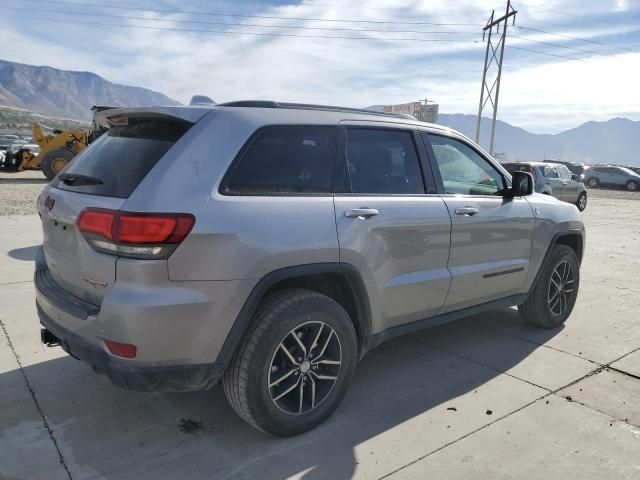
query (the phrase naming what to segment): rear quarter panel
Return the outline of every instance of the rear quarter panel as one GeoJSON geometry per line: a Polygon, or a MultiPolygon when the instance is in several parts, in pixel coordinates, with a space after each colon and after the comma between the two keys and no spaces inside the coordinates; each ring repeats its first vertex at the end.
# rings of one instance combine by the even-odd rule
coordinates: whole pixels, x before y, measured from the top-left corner
{"type": "Polygon", "coordinates": [[[296,123],[337,124],[335,120],[319,118],[312,122],[299,119],[273,117],[272,109],[248,112],[241,108],[213,110],[197,123],[154,168],[125,204],[126,209],[140,211],[184,212],[193,214],[197,219],[193,230],[168,261],[168,276],[174,281],[257,279],[276,269],[302,264],[339,261],[339,252],[332,196],[233,196],[221,195],[218,190],[222,178],[238,152],[257,128],[267,124],[292,124],[296,123]]]}

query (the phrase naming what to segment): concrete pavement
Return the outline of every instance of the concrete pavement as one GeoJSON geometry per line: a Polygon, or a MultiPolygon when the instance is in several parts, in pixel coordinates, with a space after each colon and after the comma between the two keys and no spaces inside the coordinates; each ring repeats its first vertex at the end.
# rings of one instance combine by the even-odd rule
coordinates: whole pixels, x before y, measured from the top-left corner
{"type": "Polygon", "coordinates": [[[43,479],[215,478],[254,479],[304,478],[308,479],[379,478],[560,478],[565,479],[640,478],[640,264],[640,222],[633,214],[636,201],[593,199],[584,215],[589,234],[580,295],[574,312],[564,328],[548,331],[526,326],[513,308],[492,312],[388,342],[368,354],[358,368],[353,387],[336,413],[316,430],[288,440],[266,437],[241,421],[227,404],[220,386],[208,392],[177,394],[149,394],[123,391],[58,349],[41,346],[31,283],[33,253],[41,239],[37,216],[0,217],[0,478],[43,479]]]}

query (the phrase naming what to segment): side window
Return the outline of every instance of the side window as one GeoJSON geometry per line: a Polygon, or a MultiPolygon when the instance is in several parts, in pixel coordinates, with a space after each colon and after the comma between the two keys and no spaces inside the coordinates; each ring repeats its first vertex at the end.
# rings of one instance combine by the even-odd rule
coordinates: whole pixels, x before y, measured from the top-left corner
{"type": "Polygon", "coordinates": [[[571,176],[571,174],[569,170],[566,166],[562,165],[564,166],[558,167],[558,169],[559,175],[562,180],[570,180],[571,176]]]}
{"type": "Polygon", "coordinates": [[[333,173],[335,160],[337,129],[331,126],[280,126],[265,127],[257,131],[232,165],[222,185],[221,192],[229,194],[309,194],[314,193],[324,194],[332,192],[333,173]]]}
{"type": "Polygon", "coordinates": [[[460,141],[445,137],[429,134],[429,138],[442,179],[444,185],[445,193],[450,194],[481,195],[496,195],[505,189],[505,184],[502,176],[489,162],[473,149],[460,141]]]}
{"type": "Polygon", "coordinates": [[[345,191],[354,193],[375,194],[418,194],[425,193],[424,183],[422,177],[419,159],[411,132],[398,130],[348,128],[346,132],[345,157],[345,191]]]}
{"type": "Polygon", "coordinates": [[[555,167],[545,167],[545,177],[554,179],[559,177],[555,167]]]}

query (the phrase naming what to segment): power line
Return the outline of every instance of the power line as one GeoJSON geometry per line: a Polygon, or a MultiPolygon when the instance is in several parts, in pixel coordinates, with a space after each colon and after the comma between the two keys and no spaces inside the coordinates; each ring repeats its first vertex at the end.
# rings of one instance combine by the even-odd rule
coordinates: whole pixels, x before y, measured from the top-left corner
{"type": "Polygon", "coordinates": [[[599,55],[603,55],[603,53],[571,47],[559,44],[541,41],[525,37],[509,34],[508,36],[512,38],[516,38],[517,39],[534,43],[566,49],[588,54],[599,55]]]}
{"type": "Polygon", "coordinates": [[[551,32],[544,30],[523,26],[516,26],[516,28],[545,34],[580,41],[609,47],[627,51],[637,53],[637,50],[632,49],[594,40],[577,37],[551,32]]]}
{"type": "MultiPolygon", "coordinates": [[[[153,22],[169,22],[185,24],[195,24],[225,26],[255,27],[266,28],[305,30],[328,31],[343,31],[373,33],[400,33],[423,34],[445,34],[468,35],[479,35],[475,32],[447,31],[402,30],[361,29],[356,28],[334,27],[295,26],[289,25],[271,25],[244,23],[234,23],[215,21],[152,18],[123,15],[119,15],[96,13],[75,12],[74,15],[93,17],[104,17],[131,20],[139,20],[153,22]]],[[[32,11],[32,8],[23,7],[5,6],[0,5],[0,9],[6,9],[22,11],[32,11]]],[[[59,14],[68,14],[68,12],[54,9],[40,9],[37,11],[59,14]]]]}
{"type": "Polygon", "coordinates": [[[523,51],[538,54],[559,58],[571,60],[585,62],[589,63],[587,60],[561,55],[553,54],[546,52],[535,50],[528,49],[511,45],[506,45],[507,48],[523,51]]]}
{"type": "MultiPolygon", "coordinates": [[[[255,32],[247,32],[223,30],[195,29],[172,27],[133,25],[98,22],[84,21],[82,25],[95,25],[122,28],[158,30],[220,34],[259,36],[284,37],[289,37],[319,39],[335,39],[391,41],[401,41],[422,42],[426,43],[435,42],[466,43],[480,43],[479,41],[469,40],[462,40],[434,38],[435,39],[413,38],[377,37],[353,36],[302,35],[298,34],[255,32]]],[[[53,23],[70,23],[78,25],[77,21],[62,19],[56,19],[28,16],[5,15],[5,18],[12,18],[53,23]]]]}
{"type": "Polygon", "coordinates": [[[470,26],[477,27],[481,25],[470,23],[448,23],[426,22],[388,21],[353,19],[332,19],[301,17],[290,17],[271,15],[251,15],[232,13],[178,10],[129,6],[125,5],[113,5],[97,3],[73,2],[68,2],[56,0],[33,0],[34,2],[56,4],[61,5],[83,7],[92,7],[122,10],[129,10],[155,12],[160,13],[213,16],[226,17],[253,18],[284,20],[327,22],[358,23],[375,24],[423,25],[444,26],[470,26]]]}

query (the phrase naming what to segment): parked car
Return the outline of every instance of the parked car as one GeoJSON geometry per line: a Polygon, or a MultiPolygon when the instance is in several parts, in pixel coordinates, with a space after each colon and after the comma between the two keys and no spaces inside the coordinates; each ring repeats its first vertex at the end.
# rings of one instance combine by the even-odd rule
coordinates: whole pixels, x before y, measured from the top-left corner
{"type": "Polygon", "coordinates": [[[571,173],[566,165],[556,164],[545,161],[546,162],[539,162],[505,163],[503,165],[511,174],[515,171],[525,171],[531,173],[534,178],[536,192],[553,196],[563,201],[576,205],[581,212],[587,207],[587,195],[586,188],[575,173],[571,173]]]}
{"type": "Polygon", "coordinates": [[[567,162],[569,161],[552,160],[548,159],[543,161],[545,162],[563,165],[567,167],[571,173],[576,175],[580,181],[584,181],[584,176],[587,169],[584,163],[578,162],[567,162]]]}
{"type": "Polygon", "coordinates": [[[352,381],[357,361],[368,351],[388,339],[478,312],[517,305],[522,316],[533,325],[553,329],[567,320],[577,298],[585,229],[577,209],[552,197],[533,193],[533,180],[527,172],[509,173],[471,140],[448,128],[419,122],[412,117],[322,106],[244,101],[208,107],[169,107],[118,109],[103,113],[112,128],[86,149],[42,191],[37,203],[45,237],[36,259],[35,286],[42,342],[61,347],[127,389],[162,391],[202,390],[220,381],[234,410],[254,427],[274,435],[295,435],[317,426],[336,409],[352,381]]]}
{"type": "Polygon", "coordinates": [[[640,188],[640,175],[632,170],[624,167],[614,166],[593,166],[587,170],[587,179],[586,184],[590,187],[608,186],[611,187],[622,187],[630,191],[638,191],[640,188]]]}
{"type": "Polygon", "coordinates": [[[21,143],[21,140],[19,136],[11,134],[0,134],[0,150],[4,150],[6,151],[12,144],[21,143]]]}
{"type": "Polygon", "coordinates": [[[638,174],[640,174],[640,167],[632,166],[628,166],[627,168],[638,174]]]}

